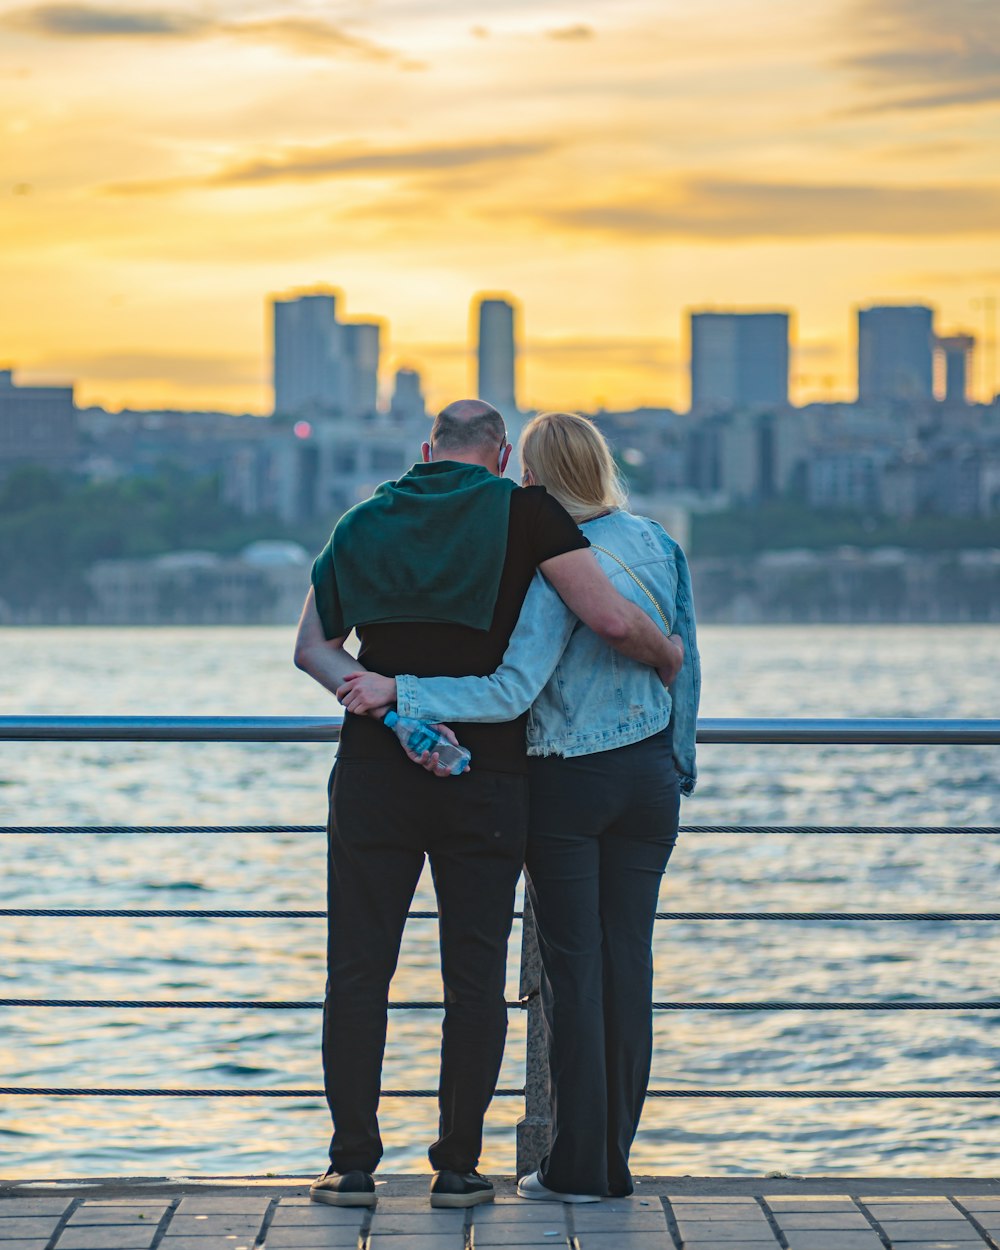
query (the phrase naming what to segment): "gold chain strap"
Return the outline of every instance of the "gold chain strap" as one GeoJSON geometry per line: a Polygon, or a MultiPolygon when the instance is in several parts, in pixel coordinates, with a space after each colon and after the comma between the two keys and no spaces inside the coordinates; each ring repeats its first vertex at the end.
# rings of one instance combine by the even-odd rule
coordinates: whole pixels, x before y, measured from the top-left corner
{"type": "Polygon", "coordinates": [[[611,551],[599,545],[592,542],[590,546],[608,556],[621,566],[630,577],[652,602],[663,623],[668,635],[670,634],[670,624],[659,602],[647,586],[638,576],[621,558],[611,551]]]}

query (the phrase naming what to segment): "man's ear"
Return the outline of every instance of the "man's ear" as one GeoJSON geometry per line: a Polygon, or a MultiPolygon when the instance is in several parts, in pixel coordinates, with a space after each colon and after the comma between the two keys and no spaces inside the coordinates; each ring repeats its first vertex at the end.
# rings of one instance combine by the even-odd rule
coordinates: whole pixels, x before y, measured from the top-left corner
{"type": "Polygon", "coordinates": [[[432,460],[432,449],[430,443],[426,441],[422,443],[421,447],[422,463],[430,463],[432,460]]]}
{"type": "Polygon", "coordinates": [[[499,460],[499,476],[503,476],[512,452],[512,447],[509,443],[504,447],[499,460]]]}

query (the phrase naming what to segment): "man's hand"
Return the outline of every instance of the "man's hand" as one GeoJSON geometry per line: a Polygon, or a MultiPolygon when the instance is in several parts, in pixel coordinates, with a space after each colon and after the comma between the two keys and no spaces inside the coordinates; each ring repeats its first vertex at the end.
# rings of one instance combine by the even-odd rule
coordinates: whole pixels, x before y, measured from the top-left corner
{"type": "MultiPolygon", "coordinates": [[[[453,775],[447,766],[441,764],[437,752],[424,752],[420,754],[414,753],[401,743],[406,754],[412,761],[437,777],[447,777],[453,775]]],[[[438,723],[432,726],[452,745],[461,746],[453,731],[446,725],[438,723]]],[[[462,773],[470,771],[467,764],[462,773]]]]}
{"type": "Polygon", "coordinates": [[[397,698],[396,679],[369,672],[348,673],[336,692],[337,697],[346,710],[357,715],[367,715],[382,718],[387,710],[395,705],[397,698]]]}
{"type": "Polygon", "coordinates": [[[675,681],[683,666],[685,651],[682,637],[678,634],[671,634],[667,641],[672,644],[674,655],[672,662],[657,667],[657,672],[664,687],[669,687],[675,681]]]}

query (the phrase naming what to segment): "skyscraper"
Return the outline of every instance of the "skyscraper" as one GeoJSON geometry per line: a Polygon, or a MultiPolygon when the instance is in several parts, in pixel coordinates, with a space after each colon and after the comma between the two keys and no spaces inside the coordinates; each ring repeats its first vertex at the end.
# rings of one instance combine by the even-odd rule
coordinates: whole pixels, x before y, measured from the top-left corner
{"type": "Polygon", "coordinates": [[[975,344],[975,339],[972,335],[960,333],[937,338],[936,343],[943,357],[944,369],[944,402],[952,406],[960,406],[968,403],[968,383],[969,363],[975,344]]]}
{"type": "Polygon", "coordinates": [[[506,417],[513,417],[517,411],[515,374],[516,358],[515,304],[506,298],[480,298],[478,309],[478,372],[477,395],[495,407],[506,417]]]}
{"type": "Polygon", "coordinates": [[[338,410],[342,409],[344,379],[341,332],[336,316],[336,296],[329,294],[309,294],[286,299],[273,299],[273,376],[275,413],[290,415],[306,410],[325,409],[338,410]]]}
{"type": "Polygon", "coordinates": [[[789,346],[789,315],[784,312],[752,313],[720,312],[694,312],[690,316],[691,358],[691,407],[697,411],[788,406],[789,346]]]}
{"type": "Polygon", "coordinates": [[[41,465],[54,471],[63,472],[74,467],[78,450],[77,416],[72,386],[25,386],[15,383],[12,370],[4,368],[0,370],[0,482],[8,471],[25,464],[41,465]]]}
{"type": "Polygon", "coordinates": [[[874,306],[858,310],[858,401],[863,404],[899,400],[933,400],[933,355],[934,347],[933,310],[928,306],[874,306]]]}
{"type": "Polygon", "coordinates": [[[417,371],[407,368],[400,368],[395,375],[394,391],[390,406],[390,414],[394,420],[402,424],[417,424],[426,418],[425,400],[422,390],[421,376],[417,371]]]}
{"type": "Polygon", "coordinates": [[[347,414],[353,416],[371,416],[376,413],[380,343],[380,325],[376,322],[354,322],[341,326],[345,351],[345,380],[344,409],[347,414]]]}
{"type": "Polygon", "coordinates": [[[337,296],[330,294],[305,294],[273,301],[274,365],[274,412],[286,415],[306,413],[353,417],[374,415],[376,411],[381,327],[377,322],[339,322],[337,318],[337,296]]]}

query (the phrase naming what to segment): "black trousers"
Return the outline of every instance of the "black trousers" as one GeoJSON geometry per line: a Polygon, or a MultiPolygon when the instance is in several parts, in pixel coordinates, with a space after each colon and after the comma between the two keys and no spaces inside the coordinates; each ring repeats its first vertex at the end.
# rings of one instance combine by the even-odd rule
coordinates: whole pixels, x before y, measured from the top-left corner
{"type": "Polygon", "coordinates": [[[527,858],[528,886],[537,924],[542,967],[541,1002],[549,1055],[553,1133],[550,1150],[539,1168],[542,1182],[555,1191],[619,1196],[633,1192],[628,1160],[648,1087],[652,1050],[652,935],[660,881],[677,837],[680,793],[667,731],[641,742],[597,754],[573,758],[546,757],[529,760],[530,818],[527,858]]]}
{"type": "Polygon", "coordinates": [[[485,1113],[496,1088],[507,1029],[505,998],[506,958],[517,883],[523,862],[527,821],[527,778],[478,769],[458,778],[438,779],[401,756],[398,765],[345,759],[335,764],[330,793],[328,976],[323,1029],[325,1089],[334,1127],[329,1156],[336,1171],[374,1170],[383,1154],[377,1116],[386,1033],[389,984],[395,971],[405,920],[427,854],[438,900],[444,1007],[439,1093],[440,1135],[428,1152],[433,1168],[469,1172],[478,1165],[485,1113]]]}

